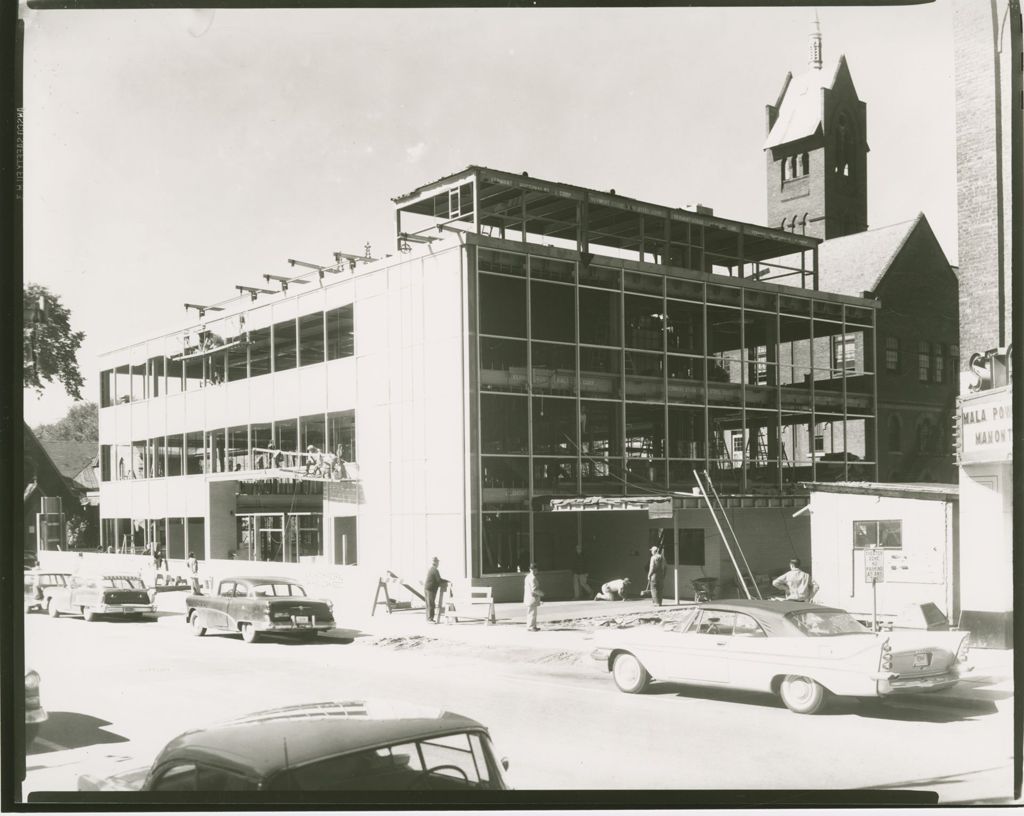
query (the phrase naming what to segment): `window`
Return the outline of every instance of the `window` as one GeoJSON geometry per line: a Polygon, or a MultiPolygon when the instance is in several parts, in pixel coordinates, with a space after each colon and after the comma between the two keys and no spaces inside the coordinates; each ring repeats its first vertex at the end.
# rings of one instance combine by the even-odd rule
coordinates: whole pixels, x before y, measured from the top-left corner
{"type": "Polygon", "coordinates": [[[106,370],[101,372],[100,379],[101,400],[100,407],[109,407],[113,405],[112,383],[113,377],[113,370],[106,370]]]}
{"type": "Polygon", "coordinates": [[[100,445],[100,459],[101,481],[111,481],[111,445],[100,445]]]}
{"type": "Polygon", "coordinates": [[[207,765],[188,763],[175,764],[162,772],[154,784],[153,790],[164,791],[253,791],[257,789],[256,782],[233,772],[207,765]]]}
{"type": "Polygon", "coordinates": [[[526,337],[526,281],[506,277],[480,274],[478,290],[479,333],[517,337],[526,337]]]}
{"type": "Polygon", "coordinates": [[[702,611],[695,633],[715,636],[732,635],[735,623],[736,613],[710,609],[706,609],[702,611]]]}
{"type": "Polygon", "coordinates": [[[853,544],[855,549],[875,548],[892,549],[902,549],[902,520],[888,520],[884,521],[853,521],[853,544]]]}
{"type": "Polygon", "coordinates": [[[299,366],[311,366],[312,362],[324,362],[324,313],[319,311],[312,314],[306,314],[299,318],[299,366]]]}
{"type": "Polygon", "coordinates": [[[742,432],[732,432],[731,441],[732,453],[742,455],[744,450],[744,437],[742,432]]]}
{"type": "Polygon", "coordinates": [[[814,438],[814,451],[817,453],[823,453],[825,449],[825,430],[824,423],[818,423],[815,425],[814,438]]]}
{"type": "Polygon", "coordinates": [[[292,319],[273,325],[274,371],[279,372],[295,368],[297,360],[296,354],[297,348],[296,321],[292,319]]]}
{"type": "Polygon", "coordinates": [[[483,513],[481,517],[481,574],[524,573],[528,571],[530,560],[529,531],[529,513],[483,513]]]}
{"type": "Polygon", "coordinates": [[[752,384],[761,385],[767,384],[767,376],[768,370],[766,362],[767,360],[767,346],[759,345],[754,348],[751,357],[752,368],[751,377],[752,384]]]}
{"type": "Polygon", "coordinates": [[[704,540],[705,532],[703,528],[688,528],[679,530],[679,564],[689,566],[705,566],[705,549],[704,540]]]}
{"type": "Polygon", "coordinates": [[[950,368],[955,378],[959,372],[960,358],[959,346],[955,344],[949,346],[950,368]]]}
{"type": "Polygon", "coordinates": [[[931,363],[930,350],[930,342],[921,340],[918,345],[918,374],[919,382],[927,383],[930,379],[930,367],[931,363]]]}
{"type": "Polygon", "coordinates": [[[800,167],[801,175],[805,176],[809,174],[809,155],[806,151],[800,155],[800,167]]]}
{"type": "Polygon", "coordinates": [[[851,334],[833,336],[831,340],[832,346],[832,363],[833,375],[839,375],[843,372],[853,373],[856,369],[856,335],[851,334]]]}
{"type": "Polygon", "coordinates": [[[203,432],[195,432],[186,434],[185,441],[186,446],[185,449],[186,475],[194,475],[204,473],[204,457],[203,432]]]}
{"type": "Polygon", "coordinates": [[[885,342],[885,366],[887,372],[896,373],[900,373],[900,342],[899,337],[892,335],[887,335],[885,342]]]}
{"type": "Polygon", "coordinates": [[[922,454],[930,454],[934,453],[935,441],[935,426],[931,418],[927,417],[923,417],[918,421],[917,430],[917,444],[918,452],[922,454]]]}
{"type": "Polygon", "coordinates": [[[889,452],[900,452],[902,449],[902,440],[901,438],[902,424],[900,417],[896,415],[891,415],[888,419],[888,423],[887,444],[889,452]]]}
{"type": "Polygon", "coordinates": [[[748,615],[737,613],[736,615],[732,633],[734,637],[766,637],[765,633],[754,619],[748,615]]]}
{"type": "Polygon", "coordinates": [[[939,343],[932,344],[932,365],[933,381],[940,384],[944,382],[945,374],[945,358],[943,344],[939,343]]]}
{"type": "Polygon", "coordinates": [[[327,359],[331,360],[354,356],[354,333],[353,306],[349,304],[326,312],[327,348],[327,359]]]}

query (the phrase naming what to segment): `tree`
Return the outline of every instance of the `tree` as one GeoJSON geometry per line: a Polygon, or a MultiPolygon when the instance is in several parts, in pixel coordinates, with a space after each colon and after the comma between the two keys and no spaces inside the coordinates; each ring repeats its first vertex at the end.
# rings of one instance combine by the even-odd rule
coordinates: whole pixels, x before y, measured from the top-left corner
{"type": "Polygon", "coordinates": [[[77,400],[81,399],[83,380],[78,367],[77,354],[85,333],[72,331],[70,324],[70,311],[62,305],[60,298],[45,287],[37,284],[30,284],[24,288],[24,349],[23,384],[25,388],[32,388],[41,396],[46,385],[56,380],[62,383],[67,393],[77,400]]]}
{"type": "Polygon", "coordinates": [[[96,441],[98,437],[98,405],[93,402],[79,402],[71,407],[65,417],[52,424],[41,425],[33,429],[34,433],[38,440],[55,441],[96,441]]]}

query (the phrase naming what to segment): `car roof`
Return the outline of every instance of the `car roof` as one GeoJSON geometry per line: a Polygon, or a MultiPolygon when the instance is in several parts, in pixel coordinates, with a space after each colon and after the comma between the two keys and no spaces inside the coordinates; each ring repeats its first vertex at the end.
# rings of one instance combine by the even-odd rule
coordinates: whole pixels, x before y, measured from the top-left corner
{"type": "Polygon", "coordinates": [[[440,709],[431,709],[420,705],[370,700],[349,700],[296,705],[253,713],[212,726],[183,733],[167,744],[154,764],[154,768],[170,760],[205,761],[252,776],[266,778],[288,767],[356,751],[465,730],[486,730],[484,726],[473,719],[440,709]]]}
{"type": "Polygon", "coordinates": [[[797,601],[746,599],[734,599],[732,600],[714,601],[698,604],[703,609],[740,612],[751,615],[766,628],[767,635],[780,634],[787,632],[793,632],[795,628],[787,618],[793,613],[813,611],[817,613],[826,612],[846,613],[842,609],[797,601]]]}
{"type": "Polygon", "coordinates": [[[293,578],[280,577],[274,576],[226,576],[218,580],[218,583],[231,582],[241,583],[250,585],[255,584],[278,583],[284,583],[302,586],[300,582],[293,578]]]}

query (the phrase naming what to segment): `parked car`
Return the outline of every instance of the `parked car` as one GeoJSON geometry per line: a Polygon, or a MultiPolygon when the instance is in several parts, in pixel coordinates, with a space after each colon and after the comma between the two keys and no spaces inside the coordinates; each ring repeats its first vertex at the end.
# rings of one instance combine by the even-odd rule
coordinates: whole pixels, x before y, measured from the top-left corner
{"type": "Polygon", "coordinates": [[[212,727],[185,732],[166,745],[150,767],[130,770],[110,777],[79,776],[79,791],[283,791],[504,790],[509,788],[503,772],[509,764],[496,758],[487,728],[475,720],[447,711],[381,701],[359,700],[298,705],[254,713],[212,727]]]}
{"type": "Polygon", "coordinates": [[[54,586],[44,591],[44,607],[51,616],[58,617],[62,614],[82,615],[86,621],[94,621],[99,615],[139,617],[144,614],[155,612],[155,607],[142,579],[136,576],[120,574],[76,574],[71,576],[66,587],[54,586]]]}
{"type": "Polygon", "coordinates": [[[41,705],[40,692],[40,675],[33,669],[26,667],[25,676],[25,741],[26,749],[35,739],[42,723],[48,719],[48,715],[41,705]]]}
{"type": "Polygon", "coordinates": [[[676,622],[608,631],[598,635],[592,657],[605,663],[619,689],[627,693],[643,693],[652,678],[683,683],[776,693],[793,712],[811,714],[820,709],[829,693],[842,696],[879,697],[944,689],[955,685],[967,666],[969,633],[912,631],[873,633],[842,609],[792,601],[733,600],[697,604],[676,622]]]}
{"type": "Polygon", "coordinates": [[[333,605],[329,600],[310,598],[300,584],[290,578],[264,577],[232,577],[221,579],[214,595],[192,594],[186,598],[186,622],[191,625],[193,634],[201,637],[209,628],[239,633],[248,644],[254,642],[261,633],[283,634],[315,637],[317,633],[334,628],[333,605]]]}
{"type": "Polygon", "coordinates": [[[66,573],[52,572],[44,572],[37,570],[32,570],[24,572],[24,590],[25,612],[44,611],[45,591],[52,587],[67,587],[70,575],[66,573]]]}

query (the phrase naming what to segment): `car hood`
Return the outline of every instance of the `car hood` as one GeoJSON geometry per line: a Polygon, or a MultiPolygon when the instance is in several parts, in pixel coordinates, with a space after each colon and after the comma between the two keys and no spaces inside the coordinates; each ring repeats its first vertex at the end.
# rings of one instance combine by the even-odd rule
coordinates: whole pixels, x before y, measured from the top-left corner
{"type": "Polygon", "coordinates": [[[83,774],[78,777],[77,787],[78,791],[131,792],[140,791],[150,770],[149,766],[142,766],[129,769],[110,776],[103,776],[92,774],[83,774]]]}

